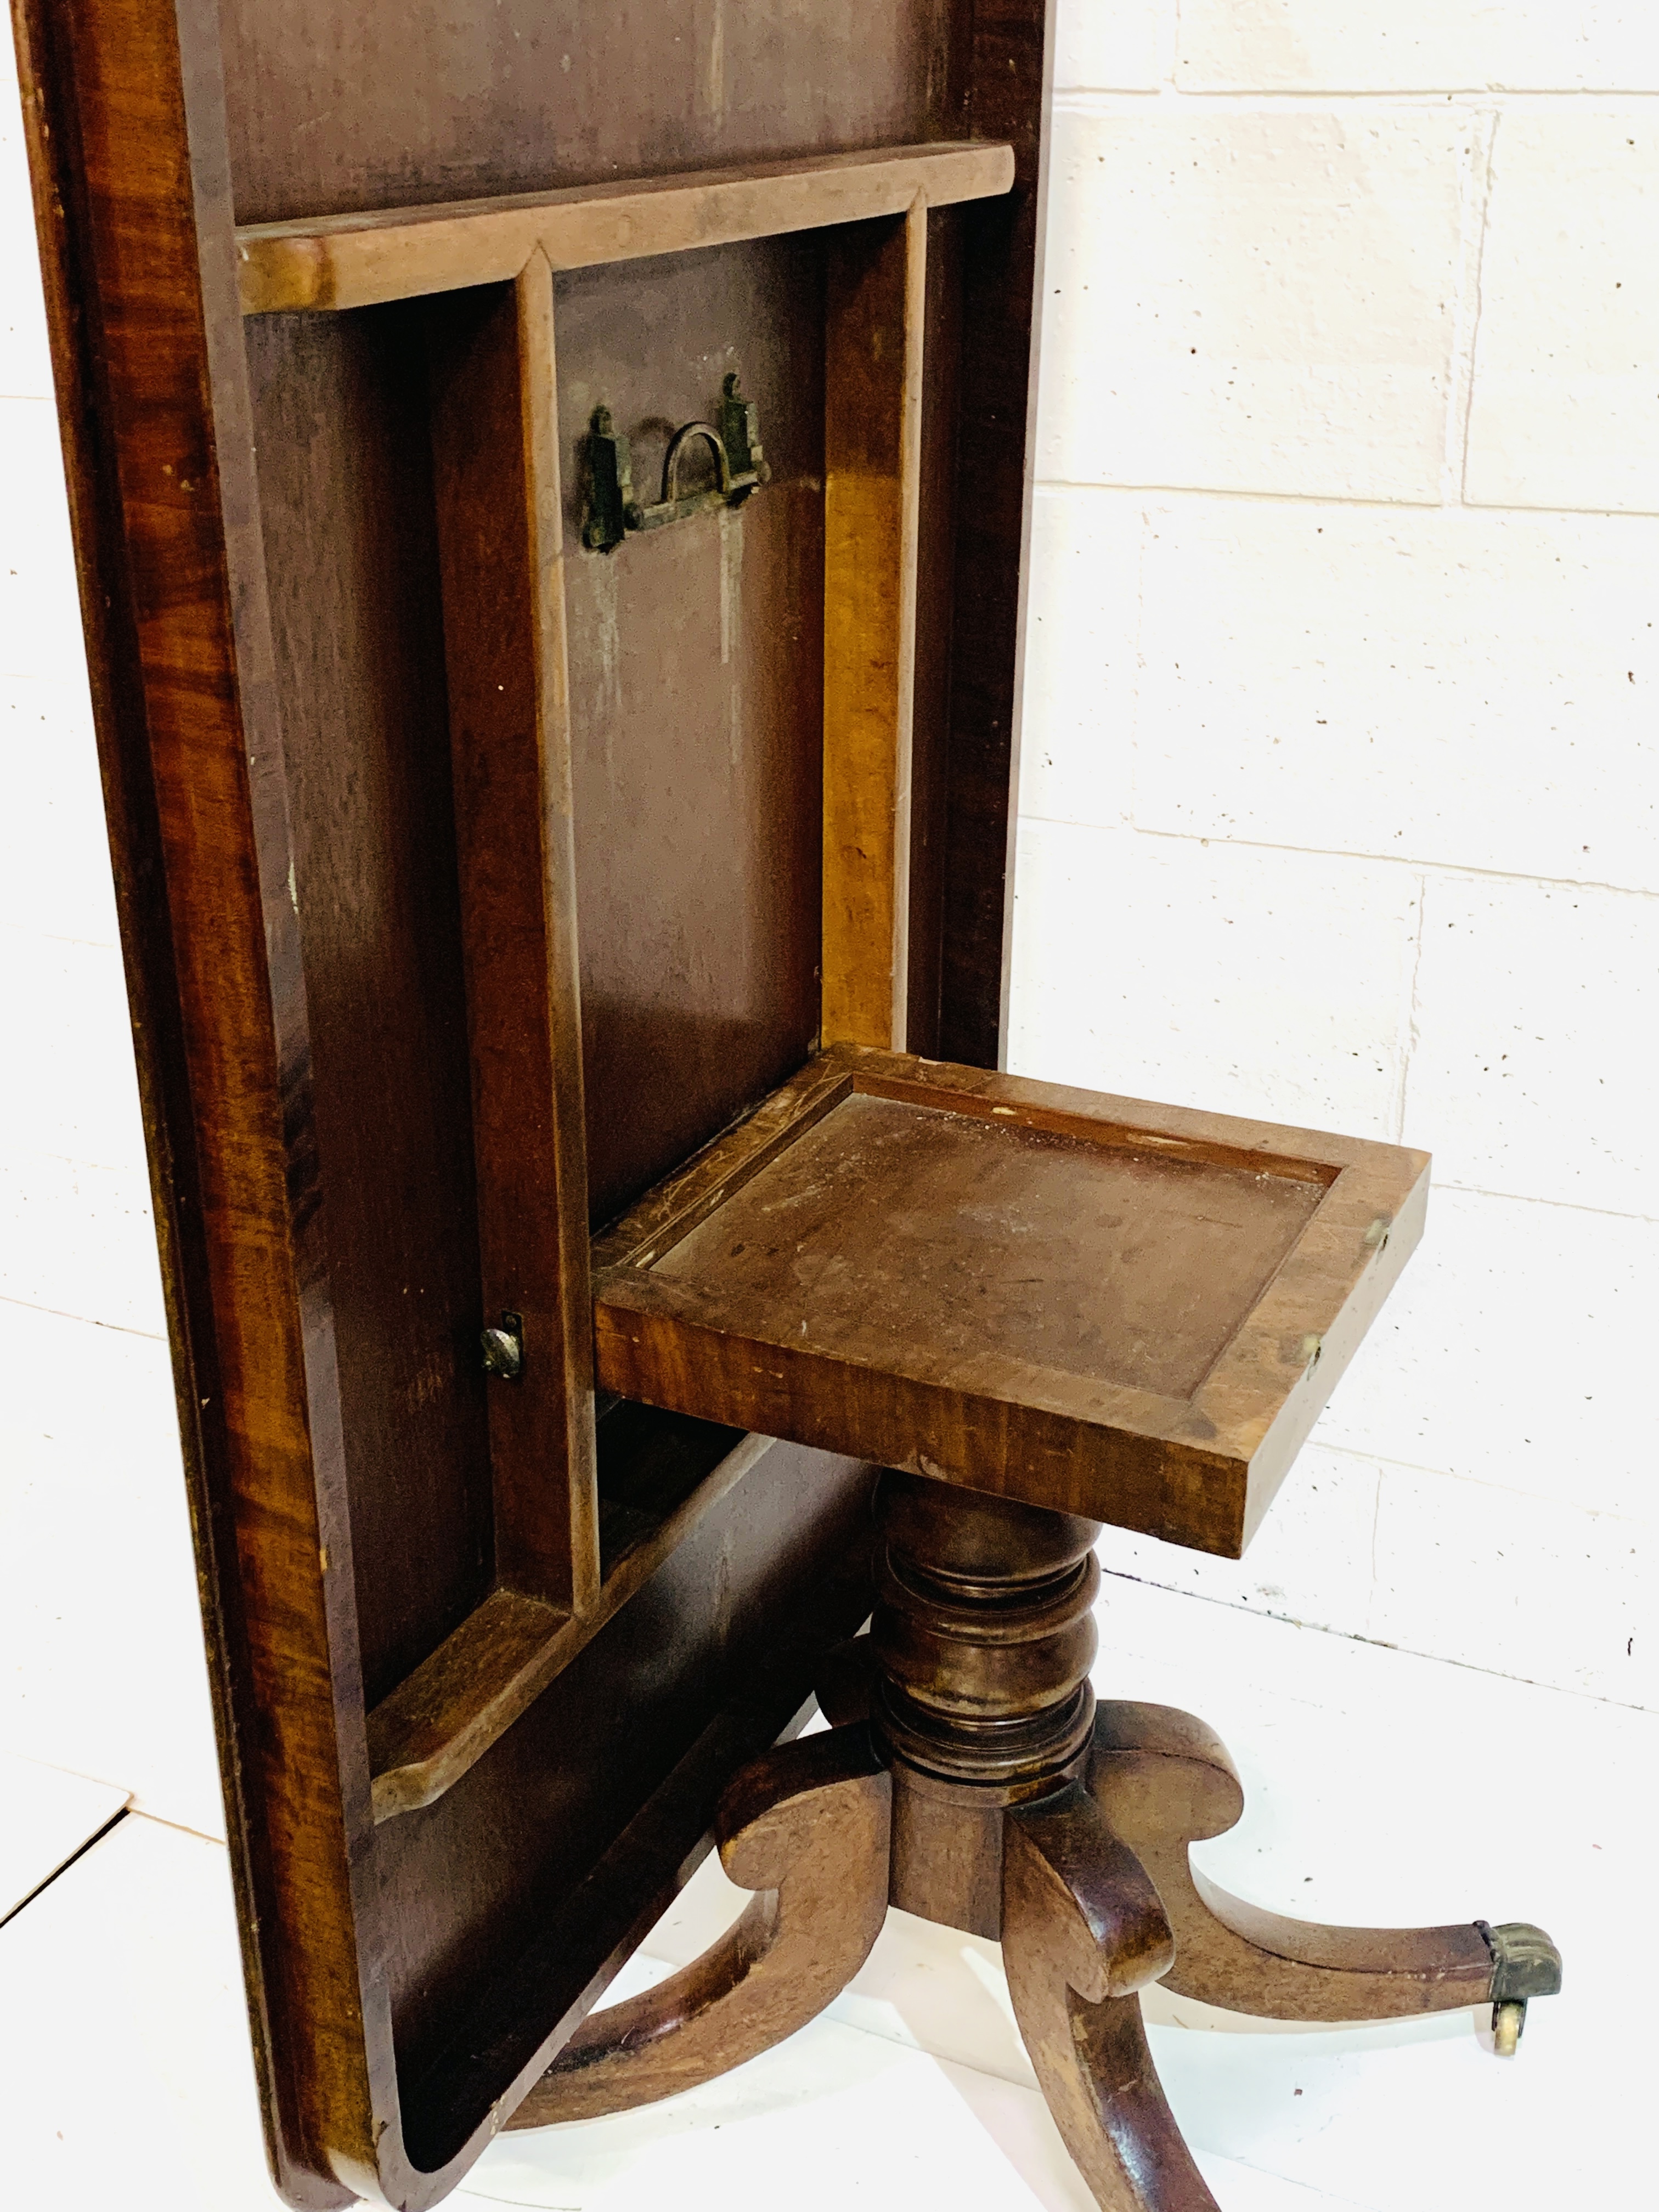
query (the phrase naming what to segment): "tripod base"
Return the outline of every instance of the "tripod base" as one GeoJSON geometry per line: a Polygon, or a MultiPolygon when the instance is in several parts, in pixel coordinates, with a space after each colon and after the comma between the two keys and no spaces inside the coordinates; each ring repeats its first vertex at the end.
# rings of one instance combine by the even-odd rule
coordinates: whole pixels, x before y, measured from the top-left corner
{"type": "Polygon", "coordinates": [[[518,2107],[512,2127],[538,2126],[635,2106],[714,2077],[803,2027],[853,1978],[873,1945],[889,1905],[1000,1942],[1016,2016],[1045,2097],[1079,2169],[1108,2212],[1214,2212],[1214,2204],[1163,2097],[1144,2033],[1138,1992],[1152,1981],[1226,2009],[1286,2021],[1357,2022],[1491,2003],[1496,2048],[1513,2051],[1528,2000],[1559,1989],[1560,1958],[1541,1930],[1481,1923],[1408,1930],[1340,1929],[1285,1920],[1229,1897],[1190,1868],[1188,1845],[1233,1826],[1244,1805],[1227,1753],[1201,1722],[1162,1706],[1094,1703],[1085,1676],[1094,1652],[1092,1523],[890,1474],[877,1496],[887,1548],[873,1634],[842,1649],[818,1692],[832,1729],[755,1761],[726,1791],[716,1830],[726,1873],[756,1895],[732,1930],[699,1960],[641,1996],[592,2016],[518,2107]]]}

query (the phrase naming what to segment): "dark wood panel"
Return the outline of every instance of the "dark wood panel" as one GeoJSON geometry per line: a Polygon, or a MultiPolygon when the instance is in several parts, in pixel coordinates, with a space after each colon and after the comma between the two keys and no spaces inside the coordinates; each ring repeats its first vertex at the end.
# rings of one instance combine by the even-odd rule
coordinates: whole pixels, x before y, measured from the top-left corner
{"type": "MultiPolygon", "coordinates": [[[[242,1773],[232,1745],[257,1742],[259,1718],[252,1638],[236,1571],[226,1398],[214,1324],[215,1255],[208,1232],[204,1170],[193,1121],[189,1038],[161,845],[161,796],[150,752],[137,625],[138,562],[129,539],[120,485],[120,428],[106,372],[125,303],[105,296],[98,270],[112,220],[109,141],[94,112],[83,131],[68,14],[40,0],[14,0],[12,17],[92,698],[173,1366],[182,1461],[203,1601],[203,1619],[252,2044],[269,2162],[290,2203],[318,2211],[347,2203],[345,2193],[305,2170],[292,2128],[296,2102],[283,2045],[284,1992],[253,1935],[278,1911],[275,1856],[261,1827],[257,1775],[242,1773]]],[[[167,216],[155,258],[170,274],[183,262],[182,197],[141,195],[149,215],[160,198],[167,216]]],[[[182,125],[175,108],[161,138],[176,145],[182,125]]]]}
{"type": "Polygon", "coordinates": [[[990,143],[929,140],[921,144],[802,155],[716,169],[617,178],[537,191],[237,228],[236,239],[243,312],[335,311],[514,280],[537,251],[559,272],[906,215],[922,199],[933,209],[1007,191],[1014,176],[1012,149],[990,143]]]}
{"type": "Polygon", "coordinates": [[[544,187],[607,177],[943,136],[950,81],[950,30],[962,0],[851,0],[834,9],[802,8],[793,0],[667,0],[648,8],[604,0],[502,0],[489,8],[374,10],[350,0],[228,0],[222,10],[237,219],[243,223],[544,187]]]}
{"type": "Polygon", "coordinates": [[[866,1364],[892,1363],[910,1372],[939,1363],[964,1383],[1016,1366],[1188,1399],[1258,1299],[1325,1194],[1321,1184],[1206,1161],[1178,1163],[1047,1132],[950,1115],[879,1096],[850,1096],[657,1263],[652,1280],[676,1286],[701,1320],[735,1330],[757,1311],[791,1316],[799,1305],[811,1349],[866,1364]]]}
{"type": "Polygon", "coordinates": [[[803,1060],[818,1030],[823,609],[823,246],[812,237],[729,246],[560,277],[556,286],[578,883],[590,1218],[605,1220],[803,1060]],[[611,556],[579,551],[591,412],[603,403],[634,443],[635,484],[644,500],[656,498],[666,438],[681,422],[714,412],[724,374],[735,369],[757,406],[773,481],[740,508],[632,538],[611,556]]]}
{"type": "Polygon", "coordinates": [[[319,2145],[347,2137],[367,2081],[363,2052],[335,2044],[326,2072],[303,2063],[310,2021],[349,2019],[358,1998],[343,1804],[356,1778],[367,1806],[367,1760],[337,1723],[332,1686],[356,1690],[356,1633],[349,1563],[325,1273],[316,1228],[316,1161],[298,930],[286,892],[289,851],[240,337],[230,338],[236,290],[211,18],[141,0],[88,0],[21,15],[33,165],[56,204],[46,229],[54,359],[73,474],[72,499],[100,747],[112,808],[124,947],[135,984],[142,1075],[247,1976],[250,2016],[272,2166],[290,2203],[322,2209],[349,2201],[321,2163],[319,2145]]]}
{"type": "Polygon", "coordinates": [[[1028,435],[1035,392],[1034,300],[1042,257],[1042,130],[1052,72],[1051,0],[975,0],[968,124],[973,135],[1007,139],[1016,149],[1017,183],[1010,198],[963,210],[964,346],[962,349],[950,738],[946,806],[939,1054],[955,1061],[990,1067],[1000,1066],[1006,1018],[1006,962],[1021,639],[1030,483],[1028,435]]]}
{"type": "Polygon", "coordinates": [[[489,1462],[483,1376],[475,1352],[481,1313],[467,1036],[422,325],[402,305],[332,318],[272,317],[246,325],[263,526],[294,839],[292,894],[305,962],[316,1139],[343,1411],[366,1693],[374,1703],[434,1648],[483,1595],[491,1571],[489,1462]]]}
{"type": "Polygon", "coordinates": [[[870,1459],[976,1490],[1237,1557],[1420,1235],[1429,1182],[1426,1154],[1031,1082],[931,1060],[837,1045],[816,1057],[754,1115],[642,1200],[595,1243],[596,1370],[601,1387],[675,1411],[870,1459]]]}
{"type": "MultiPolygon", "coordinates": [[[[665,0],[659,9],[517,0],[459,16],[318,0],[18,0],[27,75],[49,49],[54,114],[30,109],[63,409],[155,1169],[258,2057],[275,2172],[293,2203],[337,2206],[352,2187],[416,2208],[442,2195],[694,1856],[713,1792],[766,1732],[755,1712],[728,1728],[731,1698],[775,1691],[785,1638],[860,1542],[861,1470],[781,1448],[763,1505],[745,1475],[666,1563],[673,1602],[629,1604],[600,1634],[575,1723],[557,1684],[429,1811],[372,1827],[364,1692],[384,1689],[482,1589],[489,1569],[467,1104],[422,353],[408,321],[365,319],[317,352],[280,333],[255,343],[256,422],[238,302],[230,177],[245,220],[404,203],[995,128],[966,102],[1001,56],[970,41],[968,0],[831,8],[665,0]],[[228,44],[232,125],[226,138],[221,33],[228,44]]],[[[736,526],[700,523],[589,570],[585,653],[595,809],[582,902],[607,1079],[608,1211],[796,1064],[816,1030],[823,352],[817,246],[740,246],[590,280],[592,351],[611,389],[579,395],[559,434],[568,459],[596,397],[642,423],[709,411],[725,366],[744,369],[779,476],[736,526]]],[[[613,1500],[613,1542],[635,1548],[686,1470],[647,1468],[613,1500]]],[[[931,582],[931,688],[937,716],[945,598],[931,582]]],[[[950,411],[930,400],[933,452],[948,447],[950,411]]]]}
{"type": "MultiPolygon", "coordinates": [[[[807,1612],[815,1588],[846,1575],[838,1632],[849,1633],[867,1611],[868,1498],[873,1469],[780,1444],[761,1460],[521,1720],[437,1803],[374,1830],[374,1879],[382,1900],[382,1954],[404,2082],[428,2075],[463,2018],[524,1955],[540,1922],[585,1875],[720,1707],[772,1663],[783,1668],[796,1613],[807,1612]]],[[[521,2028],[533,2046],[550,2033],[561,2010],[550,1985],[521,2028]]]]}
{"type": "Polygon", "coordinates": [[[420,1668],[368,1717],[376,1822],[434,1803],[489,1749],[656,1571],[665,1559],[769,1449],[771,1440],[695,1421],[680,1423],[654,1409],[618,1403],[597,1429],[598,1518],[604,1580],[592,1603],[573,1614],[499,1586],[420,1668]]]}
{"type": "MultiPolygon", "coordinates": [[[[780,1651],[781,1664],[757,1676],[714,1717],[586,1878],[551,1905],[531,1944],[488,1992],[461,2014],[451,2044],[410,2092],[410,2135],[416,2157],[436,2161],[471,2129],[473,2149],[531,2087],[620,1966],[634,1953],[705,1853],[728,1784],[801,1723],[802,1708],[796,1701],[830,1649],[810,1643],[780,1651]],[[534,2024],[547,2018],[550,1996],[558,2002],[571,1994],[553,2034],[533,2043],[534,2024]],[[503,2078],[510,2084],[507,2094],[484,2104],[503,2078]],[[486,2130],[475,2125],[479,2110],[488,2111],[486,2130]]],[[[815,1601],[812,1613],[823,1621],[836,1617],[830,1607],[815,1601]]]]}
{"type": "Polygon", "coordinates": [[[628,1401],[612,1404],[599,1427],[599,1510],[602,1571],[608,1579],[631,1553],[651,1544],[660,1527],[678,1513],[720,1462],[744,1443],[744,1432],[669,1414],[628,1401]]]}
{"type": "Polygon", "coordinates": [[[902,218],[857,224],[833,234],[828,258],[826,294],[825,614],[823,732],[823,842],[822,1005],[823,1039],[902,1048],[908,1004],[912,714],[915,690],[916,581],[927,226],[926,210],[915,205],[902,218]]]}

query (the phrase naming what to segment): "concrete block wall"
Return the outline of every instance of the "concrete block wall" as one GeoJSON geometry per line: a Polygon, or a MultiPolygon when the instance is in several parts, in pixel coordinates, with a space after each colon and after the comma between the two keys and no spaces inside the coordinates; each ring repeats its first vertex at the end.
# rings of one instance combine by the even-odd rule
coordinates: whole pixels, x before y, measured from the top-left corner
{"type": "Polygon", "coordinates": [[[1411,1142],[1437,1156],[1428,1239],[1244,1562],[1232,1565],[1109,1533],[1108,1568],[1214,1601],[1626,1704],[1659,1704],[1659,1454],[1645,1413],[1659,1288],[1659,17],[1616,0],[1061,0],[1040,405],[1034,616],[1022,763],[1012,1065],[1036,1076],[1411,1142]]]}

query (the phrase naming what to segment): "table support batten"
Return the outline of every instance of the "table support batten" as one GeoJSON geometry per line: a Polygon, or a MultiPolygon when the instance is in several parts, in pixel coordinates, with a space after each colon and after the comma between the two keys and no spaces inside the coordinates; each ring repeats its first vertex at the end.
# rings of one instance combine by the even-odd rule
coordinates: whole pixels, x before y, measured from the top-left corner
{"type": "Polygon", "coordinates": [[[433,424],[479,1197],[480,1330],[512,1316],[522,1346],[522,1372],[489,1379],[489,1431],[498,1585],[575,1614],[592,1606],[599,1585],[586,1207],[586,1182],[551,270],[538,252],[514,283],[430,310],[433,424]]]}
{"type": "Polygon", "coordinates": [[[749,164],[735,169],[621,179],[503,198],[242,227],[236,234],[243,314],[300,311],[331,312],[513,279],[538,251],[557,270],[570,270],[902,215],[920,199],[937,207],[1006,193],[1014,178],[1014,150],[998,141],[947,141],[749,164]]]}
{"type": "Polygon", "coordinates": [[[823,1031],[824,1041],[903,1049],[908,996],[910,780],[916,641],[916,578],[927,276],[927,204],[918,199],[902,218],[841,232],[830,249],[826,343],[823,1031]]]}

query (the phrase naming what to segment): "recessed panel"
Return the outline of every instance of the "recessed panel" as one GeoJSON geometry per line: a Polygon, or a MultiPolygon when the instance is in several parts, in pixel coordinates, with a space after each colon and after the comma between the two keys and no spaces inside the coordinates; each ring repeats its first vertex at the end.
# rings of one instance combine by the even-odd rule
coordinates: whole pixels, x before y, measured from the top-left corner
{"type": "Polygon", "coordinates": [[[865,1094],[850,1096],[656,1264],[653,1279],[679,1285],[695,1317],[717,1324],[766,1313],[763,1335],[871,1364],[895,1365],[945,1379],[1000,1359],[1180,1398],[1190,1395],[1247,1316],[1325,1193],[1321,1183],[1198,1159],[1172,1159],[865,1094]]]}
{"type": "Polygon", "coordinates": [[[837,1044],[820,1054],[757,1110],[635,1206],[594,1244],[596,1370],[601,1388],[675,1412],[811,1444],[1236,1557],[1422,1231],[1427,1156],[1399,1148],[1031,1082],[908,1055],[837,1044]]]}
{"type": "MultiPolygon", "coordinates": [[[[823,286],[822,240],[812,235],[710,249],[563,276],[556,290],[590,1219],[605,1221],[802,1063],[818,1032],[823,605],[823,286]],[[608,555],[580,546],[590,480],[589,422],[602,404],[631,444],[635,494],[643,504],[659,499],[668,439],[682,422],[715,416],[728,373],[757,406],[770,481],[742,505],[632,536],[608,555]]],[[[694,442],[678,483],[694,490],[705,482],[707,452],[694,442]]]]}
{"type": "Polygon", "coordinates": [[[365,1691],[373,1705],[439,1645],[489,1588],[492,1537],[484,1381],[475,1354],[480,1276],[466,1015],[422,337],[413,310],[398,305],[334,317],[274,316],[245,325],[293,853],[288,890],[299,922],[310,1032],[309,1090],[320,1180],[365,1691]]]}
{"type": "Polygon", "coordinates": [[[495,0],[489,7],[374,9],[356,0],[228,0],[221,9],[236,217],[254,222],[544,188],[596,179],[941,137],[959,116],[963,70],[962,0],[859,0],[830,9],[777,0],[659,0],[649,7],[607,0],[495,0]]]}

